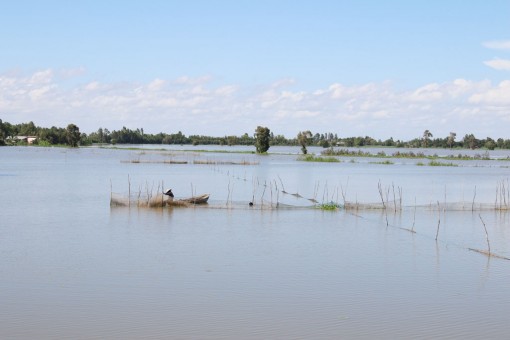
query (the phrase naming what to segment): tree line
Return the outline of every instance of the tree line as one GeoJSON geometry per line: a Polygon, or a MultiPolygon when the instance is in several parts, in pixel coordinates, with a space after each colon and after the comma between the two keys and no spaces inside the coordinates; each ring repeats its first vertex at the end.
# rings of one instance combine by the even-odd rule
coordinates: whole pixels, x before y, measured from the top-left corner
{"type": "Polygon", "coordinates": [[[0,145],[15,144],[22,144],[27,142],[16,138],[20,136],[32,136],[37,137],[33,144],[44,145],[66,145],[74,147],[80,145],[85,146],[95,144],[167,144],[190,145],[253,145],[259,153],[267,152],[270,146],[280,145],[285,146],[301,146],[302,154],[307,154],[307,146],[320,146],[325,148],[338,146],[347,147],[379,146],[394,147],[429,148],[453,148],[476,149],[484,148],[491,150],[496,148],[505,149],[510,149],[510,139],[496,138],[477,138],[472,134],[467,134],[459,139],[454,131],[447,136],[434,138],[432,132],[428,129],[424,131],[423,135],[408,141],[395,140],[391,137],[385,140],[377,139],[367,136],[341,137],[336,133],[328,132],[315,134],[308,130],[299,131],[295,138],[287,138],[281,134],[275,135],[268,127],[258,126],[252,135],[245,133],[241,136],[229,135],[219,137],[199,135],[191,135],[187,136],[180,131],[173,133],[166,133],[162,132],[155,134],[144,133],[143,128],[131,129],[124,127],[119,130],[110,130],[106,128],[100,128],[96,131],[89,134],[80,132],[79,127],[74,124],[70,124],[65,128],[52,126],[51,128],[37,126],[32,122],[17,124],[11,124],[0,119],[0,145]]]}
{"type": "Polygon", "coordinates": [[[69,124],[66,128],[56,127],[54,126],[50,128],[36,126],[33,122],[18,124],[11,124],[0,119],[0,146],[11,144],[23,144],[28,142],[24,139],[19,139],[20,136],[31,137],[37,137],[33,143],[33,144],[46,146],[53,145],[67,145],[73,147],[79,146],[82,139],[87,137],[85,134],[80,133],[79,127],[74,124],[69,124]]]}

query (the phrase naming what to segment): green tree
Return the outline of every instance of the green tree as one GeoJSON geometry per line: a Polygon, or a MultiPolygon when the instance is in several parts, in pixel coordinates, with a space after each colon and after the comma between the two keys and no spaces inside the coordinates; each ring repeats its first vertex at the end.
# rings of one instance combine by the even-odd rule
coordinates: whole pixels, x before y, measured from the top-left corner
{"type": "Polygon", "coordinates": [[[455,141],[456,135],[456,133],[454,132],[450,132],[449,137],[447,139],[447,143],[450,148],[451,149],[455,141]]]}
{"type": "Polygon", "coordinates": [[[470,149],[474,149],[477,147],[478,141],[474,135],[472,134],[466,134],[463,140],[464,147],[469,147],[470,149]]]}
{"type": "Polygon", "coordinates": [[[431,137],[433,137],[432,133],[428,130],[425,130],[423,134],[423,147],[427,149],[428,143],[431,137]]]}
{"type": "Polygon", "coordinates": [[[504,147],[504,139],[502,138],[498,138],[497,141],[497,147],[502,148],[504,147]]]}
{"type": "Polygon", "coordinates": [[[494,150],[495,149],[497,145],[495,141],[492,138],[488,137],[487,136],[486,143],[485,141],[484,147],[490,150],[494,150]]]}
{"type": "Polygon", "coordinates": [[[384,147],[385,146],[389,146],[390,147],[395,146],[395,140],[394,142],[393,137],[392,137],[388,139],[383,142],[384,147]]]}
{"type": "Polygon", "coordinates": [[[321,140],[319,143],[320,146],[324,148],[329,148],[331,145],[329,140],[321,140]]]}
{"type": "Polygon", "coordinates": [[[309,144],[312,137],[312,133],[308,130],[306,131],[300,131],[297,136],[298,143],[301,145],[301,150],[303,154],[307,154],[307,147],[306,149],[307,144],[309,144]]]}
{"type": "Polygon", "coordinates": [[[256,152],[259,153],[265,153],[270,147],[270,129],[266,127],[264,127],[258,126],[255,132],[255,142],[256,152]]]}
{"type": "Polygon", "coordinates": [[[37,128],[33,122],[31,121],[28,123],[23,123],[19,125],[20,127],[18,134],[20,135],[29,136],[33,136],[37,135],[37,128]]]}
{"type": "Polygon", "coordinates": [[[5,141],[4,140],[6,137],[6,133],[4,131],[4,126],[2,121],[0,118],[0,145],[5,145],[5,141]]]}
{"type": "Polygon", "coordinates": [[[66,129],[66,139],[69,146],[74,147],[78,147],[81,137],[81,135],[78,127],[74,124],[69,124],[66,129]]]}
{"type": "Polygon", "coordinates": [[[252,138],[247,134],[249,133],[244,133],[242,137],[241,138],[241,144],[244,145],[251,145],[252,143],[252,138]]]}

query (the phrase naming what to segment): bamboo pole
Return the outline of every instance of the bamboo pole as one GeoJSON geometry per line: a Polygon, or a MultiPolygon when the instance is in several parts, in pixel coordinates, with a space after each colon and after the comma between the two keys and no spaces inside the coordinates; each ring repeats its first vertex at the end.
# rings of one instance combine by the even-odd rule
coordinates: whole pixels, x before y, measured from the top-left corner
{"type": "Polygon", "coordinates": [[[491,253],[491,249],[490,246],[489,237],[485,222],[483,220],[481,216],[481,214],[479,214],[479,217],[481,221],[484,228],[485,233],[486,237],[486,240],[488,248],[488,254],[490,257],[491,253]]]}
{"type": "Polygon", "coordinates": [[[441,213],[439,201],[437,201],[438,209],[438,222],[436,234],[435,240],[437,241],[439,232],[440,222],[441,222],[440,219],[440,215],[441,213]]]}

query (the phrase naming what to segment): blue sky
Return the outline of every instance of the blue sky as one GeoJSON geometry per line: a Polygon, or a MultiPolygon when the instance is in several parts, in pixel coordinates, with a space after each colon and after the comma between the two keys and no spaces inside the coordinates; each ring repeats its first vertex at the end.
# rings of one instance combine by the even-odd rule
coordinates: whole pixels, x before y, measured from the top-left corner
{"type": "Polygon", "coordinates": [[[217,1],[10,1],[0,6],[2,52],[0,56],[0,119],[14,123],[31,121],[42,126],[76,124],[86,133],[101,127],[113,129],[142,127],[152,133],[181,131],[186,134],[215,135],[253,133],[257,125],[266,125],[276,134],[295,136],[299,130],[309,129],[313,132],[334,132],[342,136],[367,135],[383,139],[391,137],[405,139],[419,137],[426,128],[439,138],[454,130],[458,136],[472,132],[478,137],[510,137],[510,131],[504,127],[510,120],[510,1],[451,0],[381,1],[217,1]]]}

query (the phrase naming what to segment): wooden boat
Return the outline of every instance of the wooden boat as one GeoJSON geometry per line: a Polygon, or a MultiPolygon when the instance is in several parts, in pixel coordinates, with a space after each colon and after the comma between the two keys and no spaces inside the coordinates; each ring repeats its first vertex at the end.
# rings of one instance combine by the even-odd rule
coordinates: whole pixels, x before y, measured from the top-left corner
{"type": "Polygon", "coordinates": [[[179,202],[183,202],[193,204],[203,204],[207,203],[208,200],[210,195],[208,194],[202,194],[204,195],[189,197],[191,198],[187,198],[176,200],[179,202]]]}

